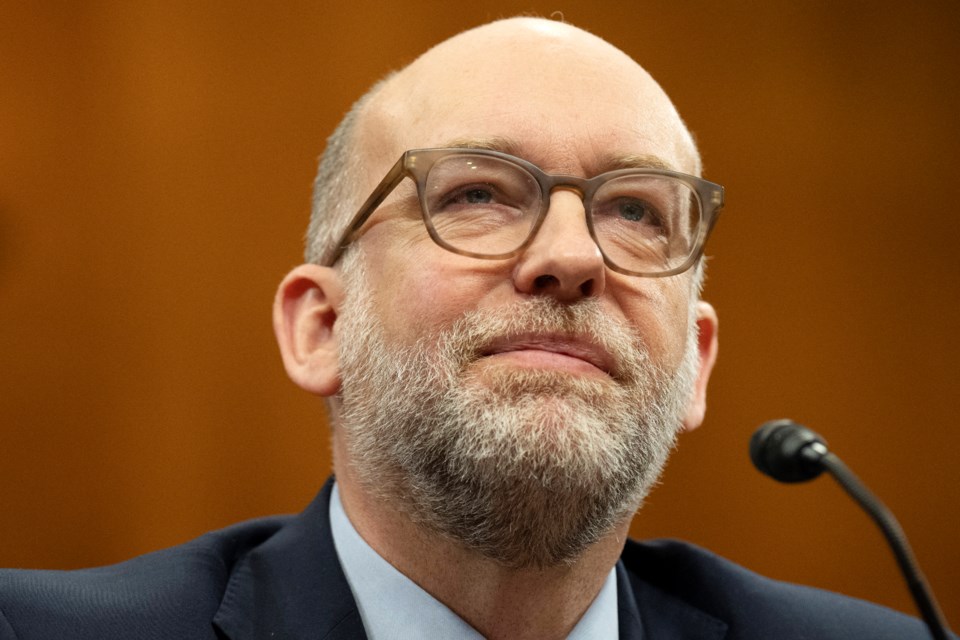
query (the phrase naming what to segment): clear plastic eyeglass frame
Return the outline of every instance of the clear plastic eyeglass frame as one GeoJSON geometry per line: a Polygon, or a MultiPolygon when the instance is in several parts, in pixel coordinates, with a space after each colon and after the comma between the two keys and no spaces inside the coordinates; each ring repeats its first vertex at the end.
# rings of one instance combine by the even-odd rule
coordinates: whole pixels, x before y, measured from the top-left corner
{"type": "Polygon", "coordinates": [[[410,177],[416,185],[422,219],[431,238],[436,244],[453,253],[480,259],[508,259],[520,254],[531,243],[549,210],[551,193],[559,187],[577,192],[583,200],[589,233],[600,250],[607,268],[626,275],[641,277],[664,277],[679,274],[689,269],[702,255],[706,241],[724,204],[724,190],[722,186],[695,176],[663,169],[645,168],[632,168],[609,171],[588,179],[567,175],[549,174],[527,161],[505,153],[483,149],[461,148],[435,148],[431,149],[415,149],[404,152],[360,208],[337,243],[335,249],[323,262],[323,266],[333,266],[352,242],[356,240],[363,225],[404,178],[410,177]],[[539,211],[526,239],[514,249],[504,253],[489,254],[467,251],[453,246],[440,237],[428,213],[425,185],[431,170],[437,162],[450,156],[491,157],[514,165],[528,174],[539,185],[540,193],[539,211]],[[688,254],[682,262],[670,268],[657,271],[634,271],[619,266],[608,256],[597,236],[593,223],[592,196],[608,181],[626,176],[656,176],[665,177],[686,186],[698,201],[700,214],[688,254]]]}

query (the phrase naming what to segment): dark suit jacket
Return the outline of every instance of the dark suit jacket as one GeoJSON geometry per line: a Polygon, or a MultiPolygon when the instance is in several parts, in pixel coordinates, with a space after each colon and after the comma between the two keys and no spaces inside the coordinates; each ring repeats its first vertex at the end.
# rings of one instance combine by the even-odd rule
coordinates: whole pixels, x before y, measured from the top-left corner
{"type": "MultiPolygon", "coordinates": [[[[361,619],[334,550],[328,516],[330,481],[302,515],[255,520],[205,535],[189,543],[111,566],[77,571],[0,570],[0,640],[225,639],[365,639],[361,619]]],[[[617,567],[620,628],[622,640],[723,639],[732,640],[850,639],[903,640],[928,637],[919,621],[868,603],[817,590],[776,582],[759,576],[696,547],[675,540],[640,544],[629,541],[617,567]]]]}

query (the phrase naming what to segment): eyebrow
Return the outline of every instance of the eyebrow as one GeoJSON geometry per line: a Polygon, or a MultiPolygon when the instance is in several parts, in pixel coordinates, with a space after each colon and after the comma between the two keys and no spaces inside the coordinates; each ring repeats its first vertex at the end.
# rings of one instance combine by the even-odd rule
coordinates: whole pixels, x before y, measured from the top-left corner
{"type": "Polygon", "coordinates": [[[656,169],[674,171],[678,170],[668,162],[657,156],[650,154],[628,154],[626,155],[608,155],[602,159],[601,164],[604,168],[604,171],[610,171],[620,169],[656,169]]]}
{"type": "MultiPolygon", "coordinates": [[[[672,164],[655,155],[649,154],[608,154],[600,158],[598,174],[621,169],[652,169],[674,171],[679,171],[672,164]]],[[[495,151],[523,158],[522,145],[517,141],[508,137],[493,136],[478,138],[457,138],[443,146],[450,148],[475,149],[495,151]]]]}
{"type": "Polygon", "coordinates": [[[474,138],[457,138],[447,143],[444,147],[451,148],[476,149],[494,151],[505,153],[519,157],[521,157],[520,152],[521,145],[517,141],[510,138],[498,136],[490,136],[492,137],[474,138]]]}

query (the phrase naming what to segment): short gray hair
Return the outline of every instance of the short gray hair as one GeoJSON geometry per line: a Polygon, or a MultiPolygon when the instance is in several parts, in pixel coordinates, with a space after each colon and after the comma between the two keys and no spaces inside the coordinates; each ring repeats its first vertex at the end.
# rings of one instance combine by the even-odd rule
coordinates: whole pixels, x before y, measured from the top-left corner
{"type": "Polygon", "coordinates": [[[311,213],[305,244],[305,260],[309,263],[322,264],[335,250],[334,244],[361,204],[362,195],[358,193],[362,171],[362,162],[356,145],[357,127],[366,106],[383,86],[390,75],[375,84],[360,98],[351,107],[327,141],[327,145],[320,159],[318,172],[314,182],[311,213]]]}

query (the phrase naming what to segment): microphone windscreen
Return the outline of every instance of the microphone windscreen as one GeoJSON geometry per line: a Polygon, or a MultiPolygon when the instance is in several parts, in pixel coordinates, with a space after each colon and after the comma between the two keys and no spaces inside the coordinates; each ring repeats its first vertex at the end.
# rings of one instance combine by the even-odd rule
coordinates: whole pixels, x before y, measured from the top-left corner
{"type": "Polygon", "coordinates": [[[820,436],[811,430],[790,420],[783,419],[764,423],[753,435],[750,442],[750,456],[753,463],[761,472],[781,482],[793,483],[806,481],[818,477],[824,468],[816,460],[817,456],[804,455],[811,453],[805,450],[816,442],[825,447],[826,443],[820,436]]]}

